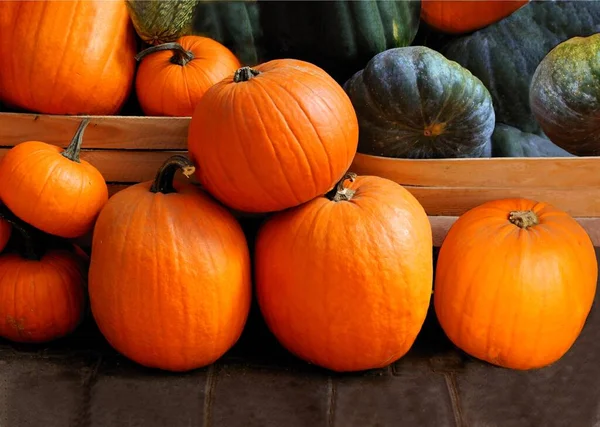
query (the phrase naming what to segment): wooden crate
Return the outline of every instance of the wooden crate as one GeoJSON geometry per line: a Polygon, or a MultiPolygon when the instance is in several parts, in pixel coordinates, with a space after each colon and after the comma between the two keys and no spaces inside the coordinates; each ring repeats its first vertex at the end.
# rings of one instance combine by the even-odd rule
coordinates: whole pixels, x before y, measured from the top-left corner
{"type": "MultiPolygon", "coordinates": [[[[357,154],[351,170],[359,174],[383,176],[401,184],[419,199],[430,217],[434,234],[434,245],[439,246],[457,216],[486,201],[509,197],[523,197],[551,203],[573,215],[587,230],[596,246],[600,246],[600,175],[596,171],[600,166],[600,157],[572,158],[510,158],[422,160],[391,159],[357,154]]],[[[164,160],[176,153],[185,153],[189,118],[93,116],[86,130],[81,157],[93,164],[103,173],[112,194],[134,183],[153,179],[155,173],[164,160]]],[[[14,145],[27,140],[38,140],[64,147],[68,144],[81,121],[81,117],[10,113],[0,113],[0,156],[14,145]]]]}

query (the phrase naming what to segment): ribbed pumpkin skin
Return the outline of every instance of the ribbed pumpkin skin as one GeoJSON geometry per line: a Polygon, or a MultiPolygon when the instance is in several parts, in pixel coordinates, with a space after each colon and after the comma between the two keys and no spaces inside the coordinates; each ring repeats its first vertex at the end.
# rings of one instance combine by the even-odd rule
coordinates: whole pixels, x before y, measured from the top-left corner
{"type": "Polygon", "coordinates": [[[175,41],[182,36],[188,34],[191,29],[195,9],[198,2],[195,0],[171,0],[167,1],[151,0],[125,0],[134,28],[142,40],[147,43],[152,45],[156,45],[175,41]]]}
{"type": "Polygon", "coordinates": [[[12,228],[10,224],[4,220],[0,220],[0,252],[2,252],[6,246],[10,238],[12,232],[12,228]]]}
{"type": "Polygon", "coordinates": [[[123,1],[80,0],[76,1],[0,1],[0,99],[10,107],[48,114],[76,114],[109,115],[118,113],[130,94],[132,88],[135,66],[136,45],[133,28],[123,1]]]}
{"type": "Polygon", "coordinates": [[[523,370],[543,367],[557,361],[567,352],[579,335],[592,306],[596,289],[598,270],[594,248],[584,229],[569,215],[547,204],[523,199],[505,199],[486,203],[463,214],[451,228],[441,247],[437,263],[434,291],[434,305],[436,314],[442,328],[453,343],[472,356],[502,367],[523,370]],[[540,223],[524,230],[509,221],[510,211],[535,211],[540,223]]]}
{"type": "Polygon", "coordinates": [[[267,325],[284,347],[303,360],[334,371],[355,371],[384,367],[402,357],[411,347],[424,322],[429,305],[432,288],[432,234],[430,224],[423,208],[409,192],[394,182],[378,177],[362,176],[344,186],[357,191],[349,201],[334,201],[321,196],[301,206],[274,215],[259,230],[255,250],[255,275],[257,298],[267,325]]]}
{"type": "Polygon", "coordinates": [[[585,156],[600,156],[600,33],[587,37],[574,37],[560,44],[550,51],[539,64],[533,77],[530,89],[530,103],[534,116],[544,132],[555,144],[576,155],[585,156]]]}
{"type": "Polygon", "coordinates": [[[0,336],[15,342],[40,343],[54,340],[73,332],[82,320],[85,306],[85,291],[86,273],[82,259],[74,253],[66,250],[49,250],[40,261],[26,259],[16,254],[8,253],[0,255],[0,336]]]}
{"type": "Polygon", "coordinates": [[[429,25],[439,31],[452,34],[458,34],[470,32],[483,28],[500,20],[508,16],[528,2],[530,0],[490,0],[468,1],[438,0],[423,0],[421,8],[421,18],[429,25]]]}
{"type": "Polygon", "coordinates": [[[232,77],[226,78],[209,89],[201,99],[192,117],[188,137],[188,148],[196,167],[196,175],[205,188],[214,196],[229,207],[245,212],[268,212],[282,210],[308,201],[330,190],[348,169],[355,155],[358,141],[358,124],[352,104],[341,87],[320,68],[302,61],[287,59],[270,61],[253,68],[261,74],[237,84],[232,77]]]}
{"type": "Polygon", "coordinates": [[[489,157],[491,153],[491,136],[494,129],[495,119],[491,96],[483,84],[467,70],[455,62],[449,61],[437,52],[426,47],[416,46],[388,50],[377,55],[367,63],[365,69],[355,74],[344,86],[355,108],[360,128],[359,152],[383,157],[417,158],[489,157]]]}
{"type": "Polygon", "coordinates": [[[534,134],[523,132],[516,128],[506,125],[497,123],[492,136],[492,157],[574,157],[573,155],[552,143],[549,139],[534,134]]]}
{"type": "Polygon", "coordinates": [[[176,40],[182,47],[193,54],[194,59],[182,65],[172,63],[173,51],[162,51],[153,53],[142,59],[136,77],[136,93],[142,109],[147,116],[172,116],[187,117],[191,116],[199,100],[210,87],[226,77],[232,75],[241,65],[235,56],[224,46],[209,38],[194,36],[185,36],[176,40]]]}
{"type": "Polygon", "coordinates": [[[170,194],[153,193],[149,191],[150,183],[141,183],[123,190],[112,197],[100,214],[94,232],[89,277],[89,291],[92,313],[102,333],[115,349],[130,359],[144,366],[173,371],[186,371],[211,364],[225,353],[239,339],[249,311],[251,295],[251,278],[249,252],[243,231],[231,214],[200,190],[191,185],[176,186],[178,192],[170,194]]]}

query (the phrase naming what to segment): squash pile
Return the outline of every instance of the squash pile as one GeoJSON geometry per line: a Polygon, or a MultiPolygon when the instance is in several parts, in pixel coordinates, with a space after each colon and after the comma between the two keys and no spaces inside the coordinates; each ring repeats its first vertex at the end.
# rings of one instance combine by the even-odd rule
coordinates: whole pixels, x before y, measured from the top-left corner
{"type": "Polygon", "coordinates": [[[594,247],[582,227],[566,213],[543,202],[521,199],[491,201],[466,212],[452,227],[433,266],[432,229],[422,204],[400,184],[375,176],[358,176],[348,170],[357,152],[387,157],[439,158],[597,155],[599,36],[587,34],[600,24],[599,6],[590,5],[590,15],[599,19],[573,28],[557,15],[578,16],[582,9],[553,2],[344,1],[334,2],[244,2],[148,1],[92,2],[0,2],[0,100],[10,108],[51,114],[118,114],[131,93],[146,115],[191,117],[187,138],[188,156],[178,154],[167,159],[151,180],[133,185],[109,197],[106,182],[99,170],[79,157],[89,119],[84,116],[65,149],[39,141],[25,141],[9,150],[0,161],[0,336],[13,341],[46,342],[71,334],[84,317],[87,302],[103,336],[120,354],[142,365],[179,373],[213,364],[235,345],[245,328],[254,291],[268,328],[285,348],[305,361],[339,373],[385,367],[404,356],[416,341],[431,303],[445,333],[458,348],[484,361],[511,369],[536,369],[558,361],[570,348],[583,328],[595,295],[598,273],[594,247]],[[500,66],[464,55],[472,49],[500,49],[485,38],[509,28],[529,25],[542,36],[524,48],[519,93],[510,93],[527,114],[509,113],[500,66]],[[265,216],[252,249],[235,215],[236,210],[265,216]],[[421,23],[428,32],[444,32],[440,49],[414,44],[421,23]],[[89,261],[72,240],[93,234],[89,261]],[[560,35],[542,31],[539,26],[556,28],[554,18],[567,27],[560,35]],[[332,25],[322,25],[308,38],[309,25],[327,20],[332,25]],[[539,14],[551,22],[541,23],[531,18],[539,14]],[[148,46],[136,46],[135,32],[148,46]],[[201,186],[180,178],[197,178],[201,186]]]}

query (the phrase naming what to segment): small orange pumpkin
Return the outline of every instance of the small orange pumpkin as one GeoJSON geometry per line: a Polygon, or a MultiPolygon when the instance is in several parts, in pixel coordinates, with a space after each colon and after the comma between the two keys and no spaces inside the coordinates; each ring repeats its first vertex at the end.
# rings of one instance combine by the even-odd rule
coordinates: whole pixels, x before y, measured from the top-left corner
{"type": "Polygon", "coordinates": [[[89,291],[92,313],[101,332],[116,350],[141,365],[173,371],[186,371],[211,364],[231,348],[241,335],[249,310],[251,298],[251,277],[249,252],[243,231],[233,215],[200,189],[189,183],[173,185],[174,174],[179,168],[188,176],[194,172],[193,164],[185,157],[177,155],[165,161],[154,181],[134,185],[113,195],[100,214],[94,230],[89,276],[89,291]]]}
{"type": "Polygon", "coordinates": [[[48,342],[67,335],[75,330],[83,318],[85,311],[85,293],[86,273],[85,262],[74,250],[46,247],[43,235],[18,219],[3,206],[0,210],[0,217],[10,222],[15,231],[19,233],[23,244],[21,253],[5,252],[0,257],[0,336],[14,342],[40,343],[48,342]]]}
{"type": "Polygon", "coordinates": [[[267,221],[258,233],[255,251],[256,288],[259,305],[268,326],[284,347],[297,356],[309,362],[334,371],[356,371],[383,367],[402,357],[411,347],[424,322],[429,306],[432,290],[433,261],[432,256],[432,231],[426,213],[414,196],[401,186],[384,178],[350,174],[346,177],[353,181],[346,187],[342,181],[328,197],[319,197],[305,204],[277,214],[267,221]]]}
{"type": "Polygon", "coordinates": [[[0,252],[2,252],[6,246],[10,238],[12,230],[12,228],[9,222],[0,219],[0,252]]]}
{"type": "Polygon", "coordinates": [[[459,218],[451,228],[441,247],[437,265],[434,292],[435,312],[444,331],[455,345],[474,357],[502,367],[524,370],[543,367],[556,361],[566,353],[581,332],[594,300],[598,271],[595,253],[591,240],[582,227],[568,214],[547,204],[524,199],[507,199],[488,202],[470,210],[459,218]]]}
{"type": "Polygon", "coordinates": [[[272,212],[299,205],[329,191],[348,169],[355,155],[358,142],[358,121],[350,100],[340,85],[320,68],[307,62],[290,59],[271,60],[254,68],[243,67],[208,90],[197,105],[189,127],[188,146],[192,159],[196,165],[198,179],[210,193],[229,207],[246,212],[272,212]]]}
{"type": "Polygon", "coordinates": [[[445,33],[458,34],[471,32],[482,28],[492,24],[508,16],[521,7],[529,2],[526,0],[475,0],[471,1],[453,0],[423,0],[421,4],[421,17],[428,25],[437,30],[445,33]]]}
{"type": "Polygon", "coordinates": [[[146,115],[161,116],[191,116],[199,100],[210,87],[224,78],[233,74],[241,65],[238,59],[228,48],[216,41],[206,37],[196,36],[183,36],[175,42],[150,47],[138,54],[136,60],[141,61],[136,78],[136,92],[141,107],[146,115]]]}
{"type": "Polygon", "coordinates": [[[35,227],[47,233],[66,238],[74,238],[79,237],[90,231],[99,212],[108,199],[108,188],[102,175],[95,167],[79,157],[84,131],[89,122],[87,118],[82,121],[69,146],[64,150],[57,146],[38,141],[31,141],[20,143],[7,152],[0,161],[0,198],[15,215],[35,227]]]}

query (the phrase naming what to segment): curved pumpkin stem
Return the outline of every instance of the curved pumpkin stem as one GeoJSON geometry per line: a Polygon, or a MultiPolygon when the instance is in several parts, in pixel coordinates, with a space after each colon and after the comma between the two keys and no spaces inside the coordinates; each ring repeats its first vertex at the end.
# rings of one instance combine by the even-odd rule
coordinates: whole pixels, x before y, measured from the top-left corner
{"type": "Polygon", "coordinates": [[[236,83],[245,82],[260,74],[260,71],[259,71],[248,66],[246,66],[239,68],[234,74],[233,81],[236,83]]]}
{"type": "Polygon", "coordinates": [[[525,229],[539,224],[539,219],[535,212],[531,210],[525,211],[511,211],[509,214],[509,221],[513,224],[520,228],[525,229]]]}
{"type": "Polygon", "coordinates": [[[23,246],[19,252],[22,257],[30,260],[39,261],[41,260],[45,252],[44,245],[41,244],[41,239],[36,237],[37,230],[17,217],[4,205],[0,203],[0,217],[6,221],[21,235],[23,242],[23,246]]]}
{"type": "Polygon", "coordinates": [[[85,118],[80,124],[72,140],[69,145],[61,154],[68,159],[78,163],[80,163],[80,151],[83,140],[83,134],[85,129],[90,122],[90,118],[85,118]]]}
{"type": "Polygon", "coordinates": [[[353,182],[356,178],[358,174],[351,172],[347,172],[343,177],[337,184],[335,189],[330,192],[327,196],[329,199],[335,202],[344,201],[350,201],[356,192],[357,191],[343,186],[346,180],[353,182]]]}
{"type": "Polygon", "coordinates": [[[161,51],[169,50],[173,52],[173,56],[171,57],[170,62],[177,65],[184,66],[189,62],[193,60],[194,56],[193,52],[187,50],[182,46],[178,43],[174,42],[170,42],[150,47],[140,52],[135,56],[135,60],[138,61],[151,54],[161,51]]]}
{"type": "Polygon", "coordinates": [[[192,162],[186,156],[180,155],[174,155],[165,161],[157,173],[154,181],[150,189],[151,192],[167,194],[176,192],[173,183],[175,174],[179,169],[188,178],[195,172],[195,168],[192,162]]]}

